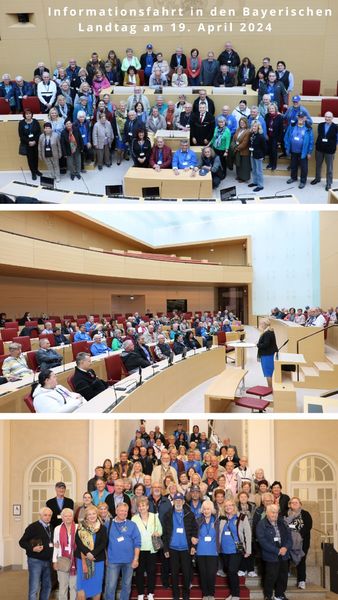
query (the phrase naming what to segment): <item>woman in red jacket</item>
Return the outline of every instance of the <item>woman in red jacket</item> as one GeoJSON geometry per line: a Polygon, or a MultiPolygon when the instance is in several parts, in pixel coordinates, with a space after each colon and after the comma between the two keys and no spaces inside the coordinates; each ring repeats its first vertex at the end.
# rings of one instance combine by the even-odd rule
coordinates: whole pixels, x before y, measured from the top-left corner
{"type": "Polygon", "coordinates": [[[197,48],[193,48],[190,53],[190,56],[187,61],[187,71],[189,86],[200,85],[200,75],[202,62],[199,56],[199,51],[197,48]]]}

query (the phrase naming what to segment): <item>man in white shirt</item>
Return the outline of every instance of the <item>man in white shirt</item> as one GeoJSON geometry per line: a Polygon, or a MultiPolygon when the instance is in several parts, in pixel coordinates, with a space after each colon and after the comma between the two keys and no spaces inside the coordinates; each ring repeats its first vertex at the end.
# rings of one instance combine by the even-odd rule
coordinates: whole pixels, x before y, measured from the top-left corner
{"type": "Polygon", "coordinates": [[[56,97],[57,91],[57,87],[55,82],[50,79],[50,75],[48,72],[44,72],[42,76],[42,81],[38,83],[37,89],[37,93],[40,103],[42,112],[45,113],[49,112],[50,108],[54,105],[56,97]]]}

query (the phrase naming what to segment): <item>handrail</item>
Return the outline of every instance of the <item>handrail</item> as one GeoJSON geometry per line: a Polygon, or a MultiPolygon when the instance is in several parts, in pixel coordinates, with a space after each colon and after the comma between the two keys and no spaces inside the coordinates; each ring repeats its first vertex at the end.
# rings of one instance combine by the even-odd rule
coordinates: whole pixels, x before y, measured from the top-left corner
{"type": "Polygon", "coordinates": [[[325,398],[333,396],[337,394],[338,394],[338,389],[334,389],[336,390],[332,390],[328,392],[321,394],[320,397],[325,398]]]}
{"type": "MultiPolygon", "coordinates": [[[[334,324],[328,325],[323,327],[319,330],[308,335],[298,339],[297,342],[297,354],[299,354],[299,344],[304,340],[319,334],[333,327],[337,327],[338,326],[338,322],[334,324]]],[[[297,365],[297,382],[299,382],[299,365],[297,365]]]]}

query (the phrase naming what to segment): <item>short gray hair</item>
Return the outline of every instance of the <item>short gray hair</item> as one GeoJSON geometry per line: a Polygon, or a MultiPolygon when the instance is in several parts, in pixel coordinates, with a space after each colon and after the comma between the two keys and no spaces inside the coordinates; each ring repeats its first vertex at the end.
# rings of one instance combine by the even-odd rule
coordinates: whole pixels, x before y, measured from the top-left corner
{"type": "Polygon", "coordinates": [[[76,356],[76,365],[79,366],[79,365],[85,358],[90,357],[90,354],[86,352],[79,352],[76,356]]]}

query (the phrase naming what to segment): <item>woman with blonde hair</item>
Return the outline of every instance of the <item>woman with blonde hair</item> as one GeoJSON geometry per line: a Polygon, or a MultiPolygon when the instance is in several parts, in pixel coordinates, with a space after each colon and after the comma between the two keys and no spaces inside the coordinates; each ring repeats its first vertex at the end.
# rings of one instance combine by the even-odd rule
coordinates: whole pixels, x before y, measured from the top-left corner
{"type": "Polygon", "coordinates": [[[145,576],[145,572],[147,575],[147,594],[148,600],[154,600],[157,552],[158,548],[154,546],[153,537],[160,538],[162,534],[162,527],[158,514],[149,513],[149,502],[147,497],[143,496],[137,499],[137,513],[132,517],[132,521],[136,524],[141,536],[141,549],[139,559],[139,564],[136,570],[135,575],[137,592],[139,598],[144,598],[145,576]]]}
{"type": "Polygon", "coordinates": [[[132,482],[132,486],[134,489],[134,486],[140,483],[144,483],[144,477],[142,463],[138,460],[134,462],[132,470],[130,474],[131,484],[132,482]]]}
{"type": "Polygon", "coordinates": [[[107,530],[99,518],[97,509],[95,506],[86,508],[84,521],[78,527],[75,538],[76,548],[75,552],[77,567],[77,581],[76,585],[77,593],[77,600],[84,600],[89,597],[93,600],[100,600],[103,584],[104,569],[106,556],[105,551],[107,543],[107,530]]]}
{"type": "Polygon", "coordinates": [[[198,527],[198,543],[196,553],[202,594],[204,599],[213,600],[215,596],[215,585],[218,566],[219,539],[219,522],[214,505],[210,500],[206,500],[202,503],[201,512],[201,516],[197,519],[198,527]]]}
{"type": "Polygon", "coordinates": [[[268,387],[272,387],[272,377],[274,369],[274,355],[278,350],[275,334],[272,327],[270,318],[260,319],[260,329],[262,333],[257,343],[258,352],[257,356],[261,363],[263,373],[267,380],[268,387]]]}
{"type": "Polygon", "coordinates": [[[58,600],[68,600],[68,589],[69,591],[69,600],[75,600],[76,596],[76,574],[75,545],[75,537],[78,525],[74,523],[74,513],[72,509],[68,508],[64,508],[60,514],[62,523],[55,528],[53,536],[54,549],[53,554],[53,569],[57,572],[57,576],[59,584],[59,589],[58,600]]]}

